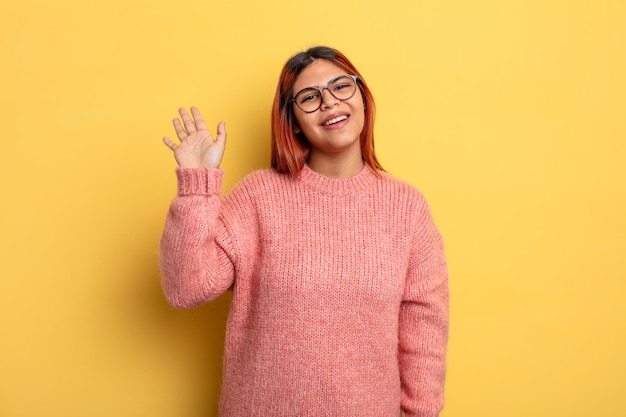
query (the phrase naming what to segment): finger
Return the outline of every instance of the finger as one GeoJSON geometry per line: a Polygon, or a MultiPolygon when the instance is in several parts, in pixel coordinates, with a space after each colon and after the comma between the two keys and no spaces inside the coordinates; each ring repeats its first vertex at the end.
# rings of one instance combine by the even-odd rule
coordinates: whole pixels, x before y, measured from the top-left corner
{"type": "Polygon", "coordinates": [[[190,115],[189,114],[183,107],[178,110],[186,130],[188,134],[190,134],[196,131],[196,127],[194,122],[190,115]]]}
{"type": "Polygon", "coordinates": [[[174,128],[178,138],[182,141],[183,140],[188,136],[187,132],[183,127],[180,122],[179,119],[173,119],[173,122],[174,128]]]}
{"type": "Polygon", "coordinates": [[[217,136],[215,140],[216,142],[225,143],[227,136],[227,134],[224,121],[222,121],[218,124],[217,129],[217,136]]]}
{"type": "Polygon", "coordinates": [[[171,140],[171,139],[167,137],[163,137],[163,139],[162,139],[165,145],[173,151],[179,146],[171,140]]]}
{"type": "Polygon", "coordinates": [[[208,130],[208,129],[199,110],[195,107],[191,107],[191,112],[193,117],[195,121],[195,125],[198,130],[208,130]]]}

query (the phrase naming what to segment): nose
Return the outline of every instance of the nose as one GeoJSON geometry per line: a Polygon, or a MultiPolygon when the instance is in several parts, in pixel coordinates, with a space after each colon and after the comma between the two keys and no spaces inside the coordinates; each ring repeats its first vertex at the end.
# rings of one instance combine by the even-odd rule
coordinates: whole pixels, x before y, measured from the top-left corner
{"type": "Polygon", "coordinates": [[[321,90],[321,98],[322,102],[321,107],[327,109],[332,107],[336,105],[339,100],[334,97],[331,93],[327,86],[321,90]]]}

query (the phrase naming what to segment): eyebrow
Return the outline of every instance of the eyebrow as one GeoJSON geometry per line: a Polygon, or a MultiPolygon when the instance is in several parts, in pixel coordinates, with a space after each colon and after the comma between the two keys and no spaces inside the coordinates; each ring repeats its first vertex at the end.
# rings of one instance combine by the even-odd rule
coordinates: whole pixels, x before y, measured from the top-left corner
{"type": "Polygon", "coordinates": [[[338,74],[330,78],[326,83],[322,85],[312,86],[307,86],[297,90],[295,88],[294,91],[296,91],[296,94],[300,92],[301,91],[311,88],[321,88],[322,86],[326,87],[330,82],[331,81],[341,76],[348,75],[348,73],[341,73],[343,74],[338,74]]]}

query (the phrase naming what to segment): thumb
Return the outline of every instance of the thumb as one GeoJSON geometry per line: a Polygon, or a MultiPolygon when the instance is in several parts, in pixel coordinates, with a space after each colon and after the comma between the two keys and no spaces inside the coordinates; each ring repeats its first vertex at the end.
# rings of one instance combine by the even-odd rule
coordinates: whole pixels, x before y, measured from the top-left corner
{"type": "Polygon", "coordinates": [[[216,142],[223,144],[226,142],[227,134],[224,121],[222,121],[218,124],[217,129],[217,133],[216,142]]]}

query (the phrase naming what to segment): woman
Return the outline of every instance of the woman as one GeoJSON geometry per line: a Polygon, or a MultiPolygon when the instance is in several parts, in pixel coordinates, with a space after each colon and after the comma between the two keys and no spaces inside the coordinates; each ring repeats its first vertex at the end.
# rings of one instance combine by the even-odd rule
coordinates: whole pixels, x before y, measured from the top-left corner
{"type": "Polygon", "coordinates": [[[222,201],[220,195],[222,172],[219,167],[225,147],[226,131],[222,121],[213,139],[197,109],[180,110],[181,120],[173,120],[179,143],[163,138],[177,160],[178,196],[172,203],[160,245],[164,292],[173,307],[190,308],[210,301],[229,289],[233,294],[225,344],[224,372],[220,406],[220,416],[399,416],[402,409],[409,417],[437,417],[443,405],[448,319],[447,271],[441,237],[434,224],[424,197],[415,188],[384,173],[375,156],[373,141],[374,101],[364,79],[343,54],[328,47],[315,47],[294,56],[286,64],[280,76],[272,114],[272,168],[247,175],[222,201]]]}

